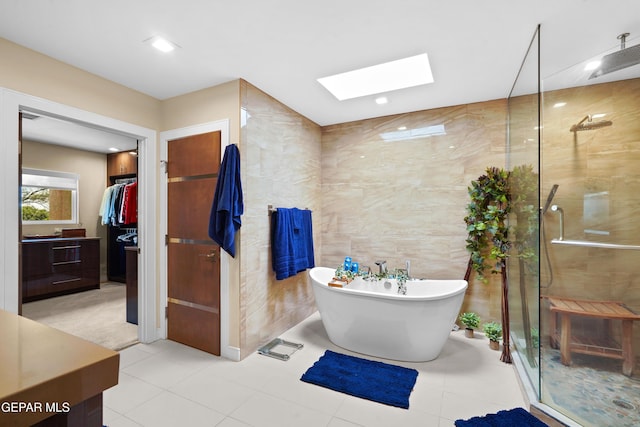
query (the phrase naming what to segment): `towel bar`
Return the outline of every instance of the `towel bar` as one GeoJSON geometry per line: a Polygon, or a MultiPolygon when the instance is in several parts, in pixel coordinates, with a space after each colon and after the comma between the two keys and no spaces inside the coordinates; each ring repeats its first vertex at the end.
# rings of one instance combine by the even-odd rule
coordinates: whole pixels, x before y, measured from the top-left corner
{"type": "MultiPolygon", "coordinates": [[[[277,207],[276,209],[273,205],[269,204],[268,207],[268,214],[271,215],[272,213],[277,211],[277,207]]],[[[308,210],[310,210],[306,207],[303,209],[308,210]]]]}

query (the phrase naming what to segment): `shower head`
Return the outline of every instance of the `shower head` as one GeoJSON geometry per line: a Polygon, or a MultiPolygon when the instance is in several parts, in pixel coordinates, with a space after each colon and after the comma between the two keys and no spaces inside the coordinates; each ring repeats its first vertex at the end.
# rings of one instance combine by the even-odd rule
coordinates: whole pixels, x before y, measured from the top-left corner
{"type": "Polygon", "coordinates": [[[552,201],[556,193],[559,186],[558,184],[554,184],[549,194],[544,206],[542,210],[542,216],[546,213],[549,208],[552,201]]]}
{"type": "Polygon", "coordinates": [[[623,33],[617,37],[621,42],[621,50],[615,52],[604,56],[600,62],[600,66],[588,77],[591,79],[635,65],[640,64],[640,44],[625,49],[626,38],[630,33],[623,33]]]}
{"type": "Polygon", "coordinates": [[[598,121],[594,122],[591,115],[586,115],[581,121],[576,124],[572,125],[570,129],[570,132],[584,131],[596,129],[612,125],[612,121],[606,120],[598,121]]]}

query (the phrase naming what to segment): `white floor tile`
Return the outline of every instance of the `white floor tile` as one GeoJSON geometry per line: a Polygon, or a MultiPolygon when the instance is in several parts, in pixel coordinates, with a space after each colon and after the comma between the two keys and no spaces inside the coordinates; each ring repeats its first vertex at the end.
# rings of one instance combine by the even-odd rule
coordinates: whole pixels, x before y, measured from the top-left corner
{"type": "Polygon", "coordinates": [[[147,382],[162,388],[166,388],[174,385],[185,378],[204,368],[204,365],[196,364],[189,364],[170,353],[161,352],[137,362],[122,369],[123,372],[147,382]]]}
{"type": "Polygon", "coordinates": [[[121,371],[119,377],[118,385],[107,390],[103,394],[103,403],[104,407],[108,408],[120,414],[124,414],[134,408],[151,399],[161,393],[162,389],[125,373],[121,371]]]}
{"type": "Polygon", "coordinates": [[[116,415],[109,415],[106,413],[104,413],[103,425],[107,427],[141,427],[141,425],[129,419],[124,416],[114,413],[112,413],[116,415]]]}
{"type": "Polygon", "coordinates": [[[293,403],[271,396],[262,393],[258,393],[253,396],[243,405],[231,414],[232,417],[253,426],[260,427],[326,427],[332,417],[327,414],[293,403]]]}
{"type": "Polygon", "coordinates": [[[437,425],[439,419],[439,415],[430,415],[422,412],[389,406],[370,401],[349,396],[348,395],[343,404],[335,415],[337,417],[356,424],[369,427],[386,427],[391,426],[414,427],[419,427],[437,425]]]}
{"type": "Polygon", "coordinates": [[[120,370],[147,358],[154,354],[149,352],[141,345],[135,345],[120,351],[120,370]]]}
{"type": "Polygon", "coordinates": [[[223,414],[228,415],[244,403],[258,391],[226,379],[215,372],[207,371],[201,371],[193,375],[173,386],[169,390],[176,394],[201,404],[223,414]]]}
{"type": "Polygon", "coordinates": [[[229,417],[227,417],[220,423],[215,426],[218,427],[253,427],[248,424],[242,422],[229,417]]]}
{"type": "Polygon", "coordinates": [[[339,418],[333,417],[327,427],[360,427],[362,426],[339,418]]]}
{"type": "Polygon", "coordinates": [[[396,425],[404,427],[452,427],[455,420],[525,405],[513,367],[499,361],[500,353],[489,349],[487,340],[480,334],[474,339],[465,338],[463,332],[452,333],[440,356],[431,362],[415,363],[389,361],[356,354],[337,347],[328,340],[319,315],[316,313],[279,337],[286,340],[304,344],[303,348],[293,353],[287,362],[254,353],[239,362],[216,357],[171,341],[162,340],[151,344],[139,344],[122,351],[120,384],[105,393],[105,424],[110,427],[167,426],[268,427],[272,426],[313,427],[371,427],[396,425]],[[410,408],[406,410],[372,402],[302,382],[299,377],[328,349],[339,352],[417,369],[419,376],[410,398],[410,408]]]}
{"type": "Polygon", "coordinates": [[[207,427],[215,426],[223,420],[225,416],[201,405],[189,400],[169,392],[164,392],[149,401],[128,412],[126,416],[136,422],[144,426],[165,427],[187,426],[192,427],[208,426],[207,427]]]}

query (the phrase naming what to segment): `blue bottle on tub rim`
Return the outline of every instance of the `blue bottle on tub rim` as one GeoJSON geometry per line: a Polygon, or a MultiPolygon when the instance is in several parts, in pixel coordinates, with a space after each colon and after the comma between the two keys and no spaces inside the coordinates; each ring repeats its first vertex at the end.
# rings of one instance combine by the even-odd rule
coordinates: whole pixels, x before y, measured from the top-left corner
{"type": "Polygon", "coordinates": [[[351,271],[357,274],[359,271],[359,266],[358,262],[352,262],[351,267],[351,271]]]}
{"type": "Polygon", "coordinates": [[[344,261],[344,271],[350,271],[352,266],[351,261],[352,263],[352,261],[351,257],[347,256],[344,261]]]}

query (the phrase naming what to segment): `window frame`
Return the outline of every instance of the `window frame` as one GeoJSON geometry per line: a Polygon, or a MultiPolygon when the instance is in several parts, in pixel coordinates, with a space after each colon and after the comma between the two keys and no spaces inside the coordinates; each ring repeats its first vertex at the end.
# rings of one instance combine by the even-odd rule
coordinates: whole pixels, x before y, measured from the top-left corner
{"type": "MultiPolygon", "coordinates": [[[[22,168],[21,176],[22,174],[20,193],[20,218],[23,225],[65,224],[78,224],[79,218],[79,174],[66,172],[45,170],[30,168],[22,168]],[[71,219],[67,220],[24,220],[22,210],[23,205],[22,192],[22,187],[37,187],[61,190],[71,190],[71,219]],[[34,176],[34,180],[42,181],[46,184],[48,180],[50,185],[37,184],[33,185],[25,184],[25,175],[29,175],[34,176]]],[[[27,178],[27,182],[31,181],[27,178]]]]}

